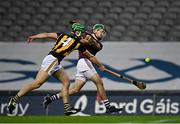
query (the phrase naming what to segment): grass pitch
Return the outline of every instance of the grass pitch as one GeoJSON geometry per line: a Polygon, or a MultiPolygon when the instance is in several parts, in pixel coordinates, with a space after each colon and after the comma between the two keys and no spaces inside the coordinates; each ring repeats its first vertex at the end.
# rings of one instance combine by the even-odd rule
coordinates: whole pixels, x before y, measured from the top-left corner
{"type": "Polygon", "coordinates": [[[69,116],[26,116],[20,117],[16,116],[14,117],[0,116],[0,123],[126,123],[130,124],[131,123],[139,123],[137,124],[144,123],[154,123],[158,124],[163,123],[180,123],[180,116],[85,116],[87,117],[79,116],[73,116],[75,117],[69,116]]]}

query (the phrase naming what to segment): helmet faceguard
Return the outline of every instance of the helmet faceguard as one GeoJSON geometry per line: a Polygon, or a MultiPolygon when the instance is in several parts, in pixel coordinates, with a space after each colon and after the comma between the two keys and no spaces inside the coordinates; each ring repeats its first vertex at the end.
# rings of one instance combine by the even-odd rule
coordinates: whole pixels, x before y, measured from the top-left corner
{"type": "Polygon", "coordinates": [[[95,24],[93,27],[93,32],[97,39],[101,40],[103,37],[105,37],[107,31],[106,30],[104,25],[102,24],[95,24]],[[98,32],[96,31],[100,31],[101,29],[101,33],[102,32],[104,36],[98,36],[96,33],[98,32]]]}

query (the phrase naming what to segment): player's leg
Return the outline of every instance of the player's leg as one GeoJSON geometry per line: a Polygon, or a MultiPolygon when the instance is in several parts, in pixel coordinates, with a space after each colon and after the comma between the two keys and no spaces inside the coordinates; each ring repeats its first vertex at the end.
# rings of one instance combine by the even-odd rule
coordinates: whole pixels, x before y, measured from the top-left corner
{"type": "MultiPolygon", "coordinates": [[[[107,111],[106,112],[108,113],[117,112],[122,110],[122,108],[116,108],[113,106],[111,106],[109,100],[108,100],[106,95],[105,88],[104,88],[102,80],[98,74],[97,73],[95,74],[89,78],[92,82],[93,81],[97,88],[97,91],[101,98],[102,98],[102,102],[103,102],[105,106],[107,111]]],[[[90,75],[89,73],[88,75],[90,75]]]]}
{"type": "MultiPolygon", "coordinates": [[[[107,108],[111,105],[110,104],[107,98],[106,93],[104,88],[103,83],[100,77],[97,73],[92,74],[94,75],[90,74],[92,75],[89,79],[96,85],[97,91],[97,92],[100,96],[102,100],[105,105],[106,109],[107,108]],[[107,100],[107,104],[106,102],[107,100]]],[[[88,73],[92,73],[94,72],[90,72],[88,73]]]]}
{"type": "Polygon", "coordinates": [[[107,104],[104,105],[108,108],[110,105],[110,104],[107,98],[106,93],[104,88],[103,83],[101,79],[97,73],[94,67],[90,61],[87,59],[83,58],[79,60],[77,65],[77,69],[78,69],[80,76],[78,77],[86,77],[86,78],[91,80],[92,81],[93,81],[97,88],[97,91],[100,95],[104,101],[107,101],[107,104]]]}
{"type": "Polygon", "coordinates": [[[41,69],[40,69],[35,79],[35,80],[28,84],[27,84],[23,87],[22,88],[17,94],[20,98],[21,97],[25,95],[27,93],[33,90],[39,88],[45,81],[46,83],[46,79],[47,80],[49,76],[47,72],[41,69]]]}
{"type": "Polygon", "coordinates": [[[69,78],[67,74],[63,68],[62,68],[60,69],[53,74],[53,75],[56,79],[62,83],[62,88],[61,89],[63,102],[65,103],[69,103],[69,93],[68,92],[70,83],[69,85],[69,78]]]}
{"type": "MultiPolygon", "coordinates": [[[[82,87],[83,87],[87,80],[86,80],[87,78],[81,73],[82,69],[86,69],[87,70],[86,68],[82,68],[82,66],[84,63],[83,59],[82,58],[80,62],[80,59],[77,64],[77,72],[75,82],[73,86],[69,88],[69,95],[75,94],[75,93],[79,92],[82,87]]],[[[62,97],[62,93],[60,92],[56,94],[51,96],[46,96],[44,99],[43,103],[43,107],[46,109],[48,105],[49,104],[53,101],[58,100],[56,99],[61,99],[62,97]]],[[[62,79],[57,79],[60,80],[62,79]]]]}
{"type": "Polygon", "coordinates": [[[36,76],[35,80],[28,84],[27,84],[24,86],[22,88],[16,95],[9,99],[8,108],[9,113],[12,113],[15,108],[17,101],[18,103],[19,98],[26,94],[27,93],[37,88],[39,88],[48,78],[50,74],[51,76],[51,71],[54,70],[54,67],[58,62],[57,58],[56,58],[51,55],[47,55],[44,59],[41,65],[41,69],[39,70],[37,75],[36,76]]]}
{"type": "Polygon", "coordinates": [[[67,115],[74,114],[80,111],[80,109],[76,109],[71,106],[69,102],[69,78],[67,74],[62,67],[60,70],[59,68],[59,70],[55,72],[53,76],[57,79],[62,82],[62,86],[61,91],[62,99],[64,104],[64,108],[65,112],[63,112],[67,115]]]}
{"type": "Polygon", "coordinates": [[[16,104],[22,96],[23,96],[33,90],[38,88],[47,80],[49,76],[47,72],[41,69],[40,69],[35,79],[35,80],[30,83],[27,84],[23,86],[17,94],[9,99],[8,108],[9,113],[13,113],[14,108],[15,110],[16,104]]]}
{"type": "MultiPolygon", "coordinates": [[[[69,91],[69,95],[72,95],[78,93],[83,86],[84,86],[85,83],[86,82],[78,79],[76,79],[74,84],[72,85],[74,86],[70,86],[69,91]]],[[[46,109],[48,105],[52,102],[56,100],[62,99],[62,93],[60,92],[51,96],[47,96],[44,98],[43,105],[44,109],[46,109]]]]}

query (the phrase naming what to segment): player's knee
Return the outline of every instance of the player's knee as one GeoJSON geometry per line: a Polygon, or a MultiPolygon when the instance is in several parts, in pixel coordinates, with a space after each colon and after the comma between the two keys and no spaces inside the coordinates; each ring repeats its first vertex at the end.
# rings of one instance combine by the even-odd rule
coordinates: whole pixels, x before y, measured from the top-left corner
{"type": "Polygon", "coordinates": [[[60,81],[64,84],[71,82],[70,81],[69,77],[65,76],[66,77],[62,77],[64,78],[60,81]]]}
{"type": "Polygon", "coordinates": [[[62,82],[64,87],[69,87],[70,85],[71,84],[67,81],[63,82],[62,82]]]}
{"type": "Polygon", "coordinates": [[[98,80],[96,84],[104,86],[103,85],[103,84],[102,80],[98,80]]]}
{"type": "Polygon", "coordinates": [[[81,89],[73,89],[72,92],[73,90],[73,94],[75,94],[81,91],[79,90],[81,89]]]}

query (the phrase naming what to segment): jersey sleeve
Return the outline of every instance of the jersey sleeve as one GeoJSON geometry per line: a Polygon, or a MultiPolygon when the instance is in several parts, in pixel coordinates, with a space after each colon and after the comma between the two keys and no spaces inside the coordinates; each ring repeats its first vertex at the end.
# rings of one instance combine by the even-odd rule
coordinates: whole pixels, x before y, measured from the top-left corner
{"type": "Polygon", "coordinates": [[[99,52],[101,49],[102,51],[103,45],[99,40],[98,42],[100,46],[99,52]]]}
{"type": "Polygon", "coordinates": [[[86,51],[86,49],[84,45],[80,44],[80,46],[78,48],[79,51],[84,52],[86,51]]]}

